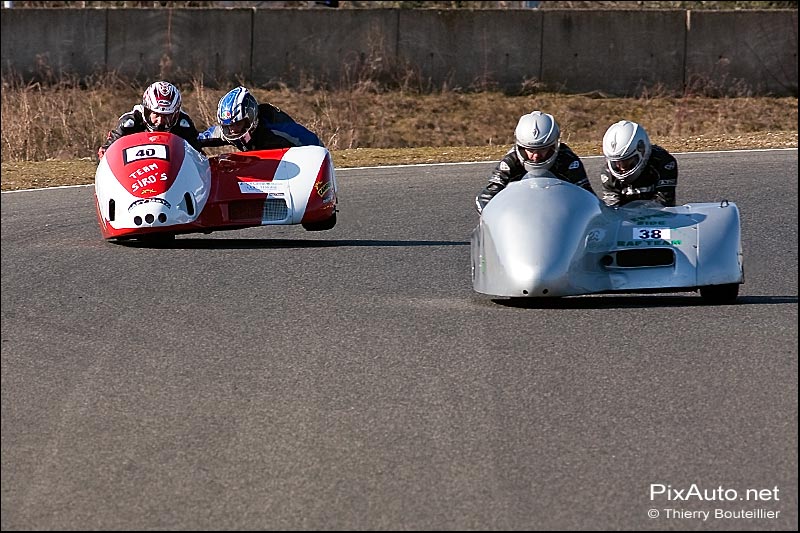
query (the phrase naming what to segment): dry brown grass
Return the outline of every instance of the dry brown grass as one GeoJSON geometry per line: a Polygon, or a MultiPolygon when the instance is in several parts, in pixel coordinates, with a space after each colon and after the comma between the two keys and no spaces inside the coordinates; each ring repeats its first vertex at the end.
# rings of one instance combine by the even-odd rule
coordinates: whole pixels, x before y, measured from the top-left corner
{"type": "MultiPolygon", "coordinates": [[[[468,93],[442,92],[425,94],[403,91],[264,90],[253,89],[257,99],[277,105],[318,134],[329,149],[438,147],[445,146],[506,146],[512,142],[514,126],[520,115],[538,109],[551,113],[559,120],[565,143],[598,142],[609,125],[623,117],[646,125],[651,136],[681,138],[702,135],[734,135],[765,131],[792,131],[797,129],[798,98],[735,97],[731,98],[647,96],[634,99],[608,98],[597,95],[534,94],[523,96],[509,96],[499,92],[468,93]]],[[[65,82],[51,86],[8,84],[2,92],[2,162],[69,160],[93,156],[108,130],[116,125],[118,116],[140,101],[143,88],[117,80],[103,79],[88,87],[65,82]]],[[[208,89],[198,82],[188,87],[182,87],[184,107],[201,130],[212,124],[218,100],[225,91],[208,89]]]]}
{"type": "MultiPolygon", "coordinates": [[[[684,96],[679,98],[652,93],[635,99],[609,98],[602,95],[570,95],[539,93],[513,97],[499,92],[415,91],[400,87],[390,91],[369,83],[357,83],[349,90],[296,89],[253,89],[258,99],[277,105],[318,134],[332,152],[336,166],[498,159],[513,141],[513,131],[519,116],[537,108],[553,114],[562,126],[562,140],[582,155],[599,154],[601,137],[609,125],[623,118],[644,123],[654,141],[669,149],[683,151],[756,147],[797,147],[798,98],[684,96]]],[[[95,150],[103,141],[108,130],[116,125],[118,116],[139,102],[144,87],[109,76],[91,80],[59,80],[47,85],[4,80],[2,95],[2,190],[72,183],[90,183],[93,178],[95,150]]],[[[182,87],[184,107],[201,130],[212,123],[218,100],[226,91],[206,88],[201,82],[182,87]]]]}

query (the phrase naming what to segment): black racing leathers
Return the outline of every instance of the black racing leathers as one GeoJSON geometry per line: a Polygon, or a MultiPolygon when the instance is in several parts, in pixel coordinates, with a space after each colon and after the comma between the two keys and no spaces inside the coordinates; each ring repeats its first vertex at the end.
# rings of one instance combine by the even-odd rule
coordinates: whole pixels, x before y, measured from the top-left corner
{"type": "Polygon", "coordinates": [[[609,206],[620,206],[635,200],[654,200],[665,206],[675,206],[678,171],[677,161],[671,154],[664,149],[656,145],[652,145],[650,159],[638,177],[632,183],[624,182],[613,176],[607,167],[601,172],[601,179],[603,190],[602,200],[609,206]]]}
{"type": "Polygon", "coordinates": [[[205,147],[215,147],[231,145],[242,151],[288,148],[299,146],[324,146],[318,136],[297,122],[288,114],[272,104],[264,103],[258,105],[258,124],[250,135],[238,140],[228,141],[223,138],[221,128],[217,125],[212,126],[200,134],[199,142],[205,147]]]}
{"type": "MultiPolygon", "coordinates": [[[[130,134],[148,131],[143,115],[144,109],[142,105],[135,105],[131,111],[120,116],[117,128],[108,132],[106,141],[101,147],[101,151],[105,151],[113,142],[122,137],[130,134]]],[[[197,138],[198,132],[191,119],[187,114],[181,111],[180,116],[175,126],[170,129],[169,132],[179,136],[188,141],[190,145],[201,153],[203,153],[202,148],[197,138]]]]}
{"type": "MultiPolygon", "coordinates": [[[[517,153],[516,149],[512,147],[496,166],[489,178],[488,183],[475,199],[477,211],[480,213],[485,206],[496,194],[507,186],[509,182],[520,180],[527,172],[517,153]]],[[[579,186],[595,195],[582,162],[578,156],[565,143],[560,143],[557,157],[549,170],[558,178],[579,186]]]]}

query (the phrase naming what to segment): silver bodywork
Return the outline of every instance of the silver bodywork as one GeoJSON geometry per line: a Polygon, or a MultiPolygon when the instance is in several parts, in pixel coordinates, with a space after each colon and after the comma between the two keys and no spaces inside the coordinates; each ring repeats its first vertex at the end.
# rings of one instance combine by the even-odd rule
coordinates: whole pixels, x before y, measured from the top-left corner
{"type": "Polygon", "coordinates": [[[608,292],[669,292],[724,288],[733,290],[733,299],[744,280],[739,211],[734,202],[696,203],[673,207],[664,207],[653,202],[636,201],[619,208],[608,207],[592,193],[543,172],[539,177],[529,174],[517,182],[512,182],[486,205],[471,238],[472,276],[474,290],[484,294],[507,297],[556,297],[608,292]]]}

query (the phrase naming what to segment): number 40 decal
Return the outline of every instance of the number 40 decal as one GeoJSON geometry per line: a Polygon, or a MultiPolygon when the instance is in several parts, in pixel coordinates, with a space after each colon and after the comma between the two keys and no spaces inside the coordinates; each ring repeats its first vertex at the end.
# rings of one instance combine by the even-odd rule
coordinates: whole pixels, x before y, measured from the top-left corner
{"type": "Polygon", "coordinates": [[[146,159],[159,159],[169,161],[169,150],[168,146],[160,144],[150,144],[144,145],[135,146],[125,149],[123,153],[125,165],[134,161],[146,159]]]}

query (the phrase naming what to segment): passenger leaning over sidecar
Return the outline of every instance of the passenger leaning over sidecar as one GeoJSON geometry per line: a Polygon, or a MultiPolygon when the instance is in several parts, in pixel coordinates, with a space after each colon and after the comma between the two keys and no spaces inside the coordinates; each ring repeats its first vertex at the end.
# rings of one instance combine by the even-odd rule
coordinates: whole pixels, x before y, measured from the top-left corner
{"type": "Polygon", "coordinates": [[[676,159],[664,148],[652,144],[646,131],[640,124],[623,119],[609,127],[603,138],[603,151],[606,163],[600,177],[603,189],[602,199],[608,206],[621,206],[635,200],[653,200],[667,207],[676,206],[676,190],[678,175],[678,167],[676,159]]]}
{"type": "Polygon", "coordinates": [[[224,95],[219,102],[217,112],[217,124],[200,133],[198,139],[203,147],[214,147],[231,145],[241,151],[287,148],[299,146],[324,146],[317,135],[298,123],[294,119],[274,105],[267,103],[259,104],[254,96],[245,87],[239,86],[224,95]]]}
{"type": "Polygon", "coordinates": [[[105,143],[97,150],[98,159],[102,158],[110,145],[115,141],[123,136],[146,131],[164,131],[172,133],[181,137],[187,141],[197,150],[202,153],[202,148],[197,138],[198,132],[191,119],[181,108],[182,103],[181,94],[177,87],[167,81],[159,81],[152,84],[144,91],[141,104],[135,105],[131,111],[123,114],[119,118],[117,128],[109,131],[105,143]]]}

